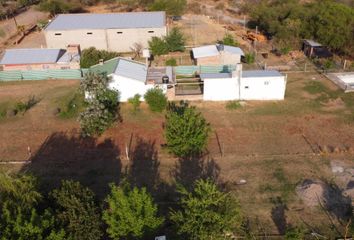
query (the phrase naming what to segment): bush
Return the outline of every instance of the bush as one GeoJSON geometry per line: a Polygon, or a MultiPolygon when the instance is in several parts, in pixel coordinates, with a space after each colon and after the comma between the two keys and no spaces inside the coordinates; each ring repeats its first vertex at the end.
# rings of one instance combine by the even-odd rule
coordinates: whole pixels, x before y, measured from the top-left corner
{"type": "Polygon", "coordinates": [[[255,54],[253,53],[249,53],[245,54],[245,62],[248,64],[253,64],[255,61],[255,54]]]}
{"type": "Polygon", "coordinates": [[[79,118],[80,124],[81,129],[84,136],[99,136],[108,128],[113,124],[115,120],[119,119],[118,102],[119,92],[107,89],[109,79],[106,74],[100,74],[89,72],[81,83],[81,87],[82,91],[90,97],[87,100],[87,106],[84,112],[81,113],[79,118]]]}
{"type": "Polygon", "coordinates": [[[169,52],[175,52],[179,51],[183,52],[185,49],[185,39],[183,34],[179,28],[175,27],[174,27],[166,37],[165,39],[169,52]]]}
{"type": "Polygon", "coordinates": [[[210,130],[210,126],[209,125],[201,114],[202,113],[197,112],[196,108],[188,106],[188,104],[182,103],[178,105],[171,103],[168,108],[166,116],[165,127],[165,135],[167,146],[170,152],[179,157],[186,157],[201,154],[207,145],[208,138],[210,130]]]}
{"type": "Polygon", "coordinates": [[[187,4],[187,1],[185,0],[154,0],[154,2],[149,6],[149,10],[152,11],[164,11],[168,14],[166,15],[175,16],[179,16],[183,15],[184,12],[187,4]]]}
{"type": "Polygon", "coordinates": [[[144,97],[146,101],[149,106],[150,110],[154,112],[161,112],[166,108],[167,104],[167,99],[165,95],[162,90],[163,89],[156,88],[152,88],[154,89],[149,89],[144,96],[144,97]]]}
{"type": "Polygon", "coordinates": [[[229,110],[234,110],[238,109],[242,107],[239,101],[231,101],[226,104],[226,109],[229,110]]]}
{"type": "Polygon", "coordinates": [[[16,114],[21,113],[23,114],[37,104],[40,100],[35,98],[35,96],[30,96],[26,102],[20,102],[22,101],[17,102],[14,109],[16,114]]]}
{"type": "Polygon", "coordinates": [[[99,63],[99,60],[102,59],[105,61],[106,61],[119,56],[119,53],[115,52],[111,52],[104,50],[97,50],[96,48],[92,47],[91,48],[85,49],[82,51],[81,55],[80,64],[81,68],[88,68],[99,63]]]}
{"type": "Polygon", "coordinates": [[[168,47],[166,41],[164,39],[157,37],[152,37],[152,39],[148,42],[150,50],[151,50],[152,54],[157,56],[164,55],[168,53],[168,47]]]}
{"type": "Polygon", "coordinates": [[[82,7],[78,4],[75,4],[57,0],[45,0],[40,3],[39,8],[42,11],[51,12],[49,13],[53,16],[57,14],[64,13],[76,13],[81,12],[83,11],[82,7]]]}
{"type": "Polygon", "coordinates": [[[141,102],[140,100],[141,96],[140,94],[135,94],[134,97],[128,99],[128,101],[131,105],[132,103],[133,108],[133,112],[136,113],[140,106],[141,102]]]}
{"type": "Polygon", "coordinates": [[[223,44],[226,45],[233,46],[237,46],[239,45],[237,41],[235,41],[235,40],[232,35],[233,34],[227,33],[224,37],[222,41],[223,44]]]}
{"type": "Polygon", "coordinates": [[[285,55],[290,54],[288,53],[292,50],[291,49],[290,47],[283,47],[280,49],[280,53],[283,55],[285,55]]]}
{"type": "Polygon", "coordinates": [[[165,65],[168,66],[177,66],[177,62],[175,58],[171,58],[167,60],[166,59],[165,65]]]}

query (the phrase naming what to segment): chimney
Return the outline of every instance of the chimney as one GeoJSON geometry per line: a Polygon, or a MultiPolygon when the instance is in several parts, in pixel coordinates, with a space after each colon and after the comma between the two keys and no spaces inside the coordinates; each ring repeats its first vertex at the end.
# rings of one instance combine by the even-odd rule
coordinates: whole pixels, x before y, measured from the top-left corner
{"type": "Polygon", "coordinates": [[[68,45],[66,50],[68,51],[66,52],[72,55],[77,55],[81,53],[80,49],[80,45],[78,44],[71,44],[69,45],[68,45]]]}

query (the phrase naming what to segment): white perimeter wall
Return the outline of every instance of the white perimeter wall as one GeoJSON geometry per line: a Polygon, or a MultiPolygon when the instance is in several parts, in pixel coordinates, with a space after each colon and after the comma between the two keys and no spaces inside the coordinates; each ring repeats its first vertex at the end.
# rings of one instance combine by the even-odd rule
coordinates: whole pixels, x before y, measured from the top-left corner
{"type": "Polygon", "coordinates": [[[113,74],[112,79],[109,84],[108,88],[114,90],[118,90],[120,93],[120,97],[119,101],[122,102],[127,102],[129,98],[134,97],[135,94],[140,94],[141,96],[141,101],[144,101],[144,95],[149,89],[158,87],[162,89],[165,94],[167,90],[167,85],[156,85],[150,84],[146,85],[146,84],[140,81],[129,78],[124,77],[113,74]]]}
{"type": "Polygon", "coordinates": [[[203,99],[207,101],[222,101],[233,100],[237,100],[239,99],[239,95],[238,78],[222,78],[220,79],[204,79],[204,90],[203,99]]]}
{"type": "Polygon", "coordinates": [[[285,95],[286,85],[286,76],[280,76],[278,77],[257,77],[243,78],[241,79],[240,90],[241,94],[240,99],[243,100],[283,100],[285,95]]]}

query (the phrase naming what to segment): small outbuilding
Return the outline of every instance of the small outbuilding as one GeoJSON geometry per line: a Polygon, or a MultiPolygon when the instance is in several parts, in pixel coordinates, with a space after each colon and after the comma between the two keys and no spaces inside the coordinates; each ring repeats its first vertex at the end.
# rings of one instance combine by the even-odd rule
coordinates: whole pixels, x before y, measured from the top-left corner
{"type": "Polygon", "coordinates": [[[241,62],[241,57],[245,55],[241,48],[221,44],[217,44],[215,45],[209,45],[198,47],[192,49],[193,58],[195,62],[195,64],[200,66],[215,65],[233,65],[237,64],[241,62]]]}
{"type": "Polygon", "coordinates": [[[241,100],[283,100],[285,96],[286,84],[287,80],[286,76],[277,71],[262,70],[250,71],[242,71],[242,65],[238,64],[235,71],[231,73],[225,73],[201,74],[200,77],[204,84],[203,99],[209,101],[218,101],[241,100]]]}
{"type": "Polygon", "coordinates": [[[0,65],[4,71],[17,70],[36,70],[59,69],[80,69],[80,49],[79,45],[70,45],[65,49],[44,49],[40,48],[20,49],[6,49],[4,55],[0,61],[0,65]]]}
{"type": "Polygon", "coordinates": [[[304,40],[303,43],[303,50],[306,56],[310,57],[325,58],[329,58],[333,56],[333,55],[328,49],[328,48],[319,43],[312,40],[304,40]]]}

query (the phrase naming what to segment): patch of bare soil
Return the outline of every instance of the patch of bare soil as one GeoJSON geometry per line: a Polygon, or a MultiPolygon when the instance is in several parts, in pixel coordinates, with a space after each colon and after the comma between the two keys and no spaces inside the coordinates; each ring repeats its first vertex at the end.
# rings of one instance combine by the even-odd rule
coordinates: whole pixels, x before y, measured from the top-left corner
{"type": "Polygon", "coordinates": [[[331,111],[342,110],[346,108],[345,104],[341,98],[336,98],[338,99],[331,99],[326,103],[322,104],[324,105],[323,109],[327,111],[331,111]]]}

